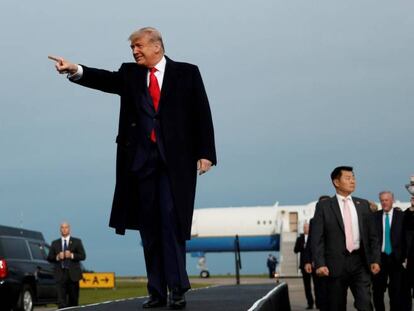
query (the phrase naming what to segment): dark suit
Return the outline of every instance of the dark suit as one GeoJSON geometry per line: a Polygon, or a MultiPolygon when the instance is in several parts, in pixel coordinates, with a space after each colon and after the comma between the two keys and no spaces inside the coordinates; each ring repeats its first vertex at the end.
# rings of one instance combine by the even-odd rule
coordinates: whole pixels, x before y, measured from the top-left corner
{"type": "Polygon", "coordinates": [[[116,73],[84,66],[82,79],[73,82],[84,86],[119,95],[121,101],[117,142],[116,186],[109,225],[122,235],[126,229],[139,229],[143,244],[148,278],[148,290],[151,295],[165,298],[167,284],[170,289],[177,288],[184,293],[190,287],[185,267],[185,240],[190,239],[197,174],[197,159],[209,159],[215,166],[216,160],[213,125],[208,101],[199,70],[195,65],[175,62],[167,58],[158,109],[156,112],[147,88],[148,69],[135,63],[123,63],[116,73]],[[155,145],[150,139],[151,129],[155,129],[157,140],[155,145]]]}
{"type": "MultiPolygon", "coordinates": [[[[385,310],[384,299],[384,294],[387,288],[390,300],[390,309],[400,311],[411,310],[409,292],[407,284],[407,280],[404,275],[405,270],[402,265],[406,258],[406,240],[404,228],[404,213],[401,211],[394,208],[392,218],[390,232],[392,254],[388,255],[382,251],[381,256],[381,270],[379,274],[373,277],[373,298],[375,309],[379,311],[385,310]]],[[[376,226],[380,243],[381,247],[383,243],[384,226],[383,219],[384,211],[381,210],[375,213],[376,226]]]]}
{"type": "Polygon", "coordinates": [[[409,207],[404,213],[404,227],[406,239],[407,255],[407,275],[409,284],[408,284],[412,297],[414,297],[414,211],[411,211],[409,207]]]}
{"type": "Polygon", "coordinates": [[[307,273],[304,268],[306,263],[311,263],[309,256],[310,255],[308,246],[306,245],[310,244],[309,235],[306,243],[305,241],[305,234],[301,234],[297,237],[294,249],[294,253],[299,253],[299,263],[300,261],[299,267],[301,271],[304,285],[305,294],[307,301],[308,307],[313,307],[314,301],[312,293],[311,278],[311,273],[307,273]]]}
{"type": "Polygon", "coordinates": [[[380,251],[377,233],[375,229],[374,217],[369,207],[368,201],[354,197],[353,202],[356,209],[358,220],[360,239],[360,246],[359,250],[349,253],[346,248],[344,224],[338,201],[336,196],[317,203],[312,229],[312,255],[316,270],[325,265],[329,270],[329,277],[327,277],[328,289],[328,298],[329,310],[346,310],[346,298],[348,286],[351,290],[355,299],[355,307],[359,310],[372,310],[370,288],[371,284],[370,273],[370,264],[376,263],[380,263],[380,251]]]}
{"type": "Polygon", "coordinates": [[[55,270],[55,277],[58,287],[58,300],[59,308],[78,305],[79,289],[79,282],[82,278],[82,274],[80,262],[81,261],[85,260],[86,256],[84,248],[80,239],[72,237],[71,236],[68,245],[68,249],[73,255],[73,259],[66,259],[64,262],[57,259],[58,254],[63,251],[62,242],[61,238],[53,241],[48,256],[48,261],[54,264],[55,270]]]}
{"type": "Polygon", "coordinates": [[[324,311],[328,310],[328,306],[327,299],[328,298],[325,278],[317,277],[312,259],[312,248],[311,246],[312,236],[313,218],[311,218],[309,222],[309,230],[308,239],[309,243],[306,243],[305,250],[306,255],[305,260],[305,264],[309,262],[312,266],[312,278],[314,286],[315,300],[315,304],[317,309],[324,311]]]}

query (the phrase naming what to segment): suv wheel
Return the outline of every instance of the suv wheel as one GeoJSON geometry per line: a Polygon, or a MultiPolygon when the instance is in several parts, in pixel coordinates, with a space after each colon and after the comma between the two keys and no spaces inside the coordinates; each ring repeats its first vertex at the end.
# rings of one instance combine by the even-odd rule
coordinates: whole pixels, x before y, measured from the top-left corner
{"type": "Polygon", "coordinates": [[[33,311],[33,293],[31,288],[30,285],[26,284],[23,287],[21,292],[19,298],[16,309],[14,310],[19,311],[33,311]]]}

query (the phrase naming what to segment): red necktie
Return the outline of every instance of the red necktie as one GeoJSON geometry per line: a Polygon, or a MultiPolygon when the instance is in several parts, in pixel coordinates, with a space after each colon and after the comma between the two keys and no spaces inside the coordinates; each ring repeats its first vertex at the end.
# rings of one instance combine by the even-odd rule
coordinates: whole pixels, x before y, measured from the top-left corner
{"type": "MultiPolygon", "coordinates": [[[[156,112],[158,111],[158,106],[160,98],[160,89],[158,83],[158,81],[154,73],[158,70],[155,67],[150,69],[150,74],[149,85],[148,89],[156,112]]],[[[151,140],[156,143],[156,138],[155,131],[154,128],[151,132],[151,140]]]]}

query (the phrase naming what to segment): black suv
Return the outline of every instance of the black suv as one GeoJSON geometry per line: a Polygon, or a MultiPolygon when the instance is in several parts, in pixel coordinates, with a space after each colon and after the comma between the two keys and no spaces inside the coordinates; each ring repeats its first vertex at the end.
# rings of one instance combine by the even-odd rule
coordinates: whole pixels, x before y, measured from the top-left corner
{"type": "Polygon", "coordinates": [[[56,282],[54,278],[53,265],[46,260],[49,249],[41,232],[34,231],[0,225],[0,310],[28,311],[32,311],[34,305],[42,305],[50,303],[57,303],[57,297],[56,282]]]}

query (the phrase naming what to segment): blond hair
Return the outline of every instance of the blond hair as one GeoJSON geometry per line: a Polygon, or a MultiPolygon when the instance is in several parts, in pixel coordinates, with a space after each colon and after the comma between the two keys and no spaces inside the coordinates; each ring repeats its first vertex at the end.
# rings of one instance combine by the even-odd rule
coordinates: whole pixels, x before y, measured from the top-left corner
{"type": "Polygon", "coordinates": [[[156,28],[152,27],[145,27],[133,32],[129,37],[128,40],[131,42],[135,41],[136,39],[140,38],[145,35],[148,36],[150,42],[155,43],[159,43],[162,49],[163,53],[165,52],[162,36],[161,34],[156,28]]]}

